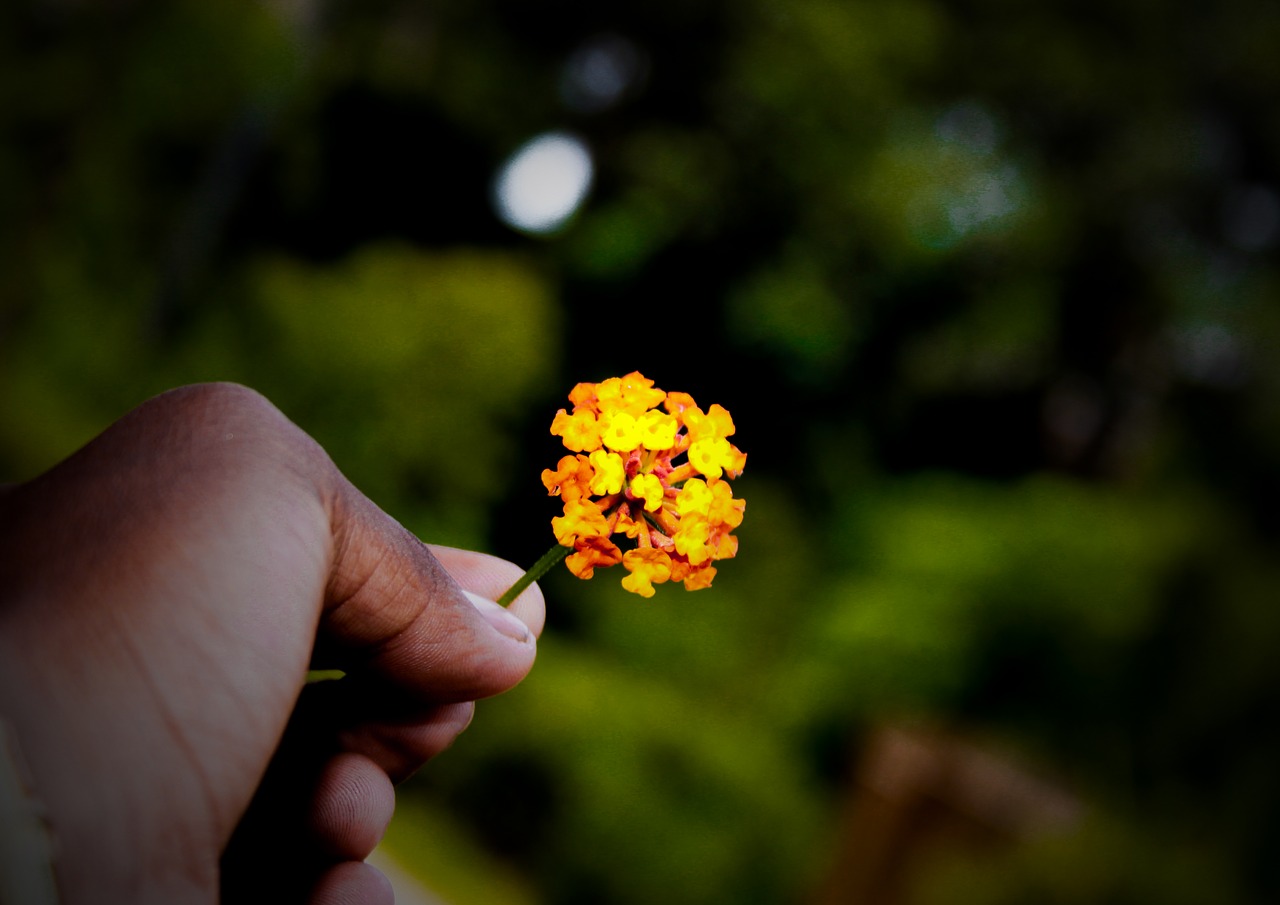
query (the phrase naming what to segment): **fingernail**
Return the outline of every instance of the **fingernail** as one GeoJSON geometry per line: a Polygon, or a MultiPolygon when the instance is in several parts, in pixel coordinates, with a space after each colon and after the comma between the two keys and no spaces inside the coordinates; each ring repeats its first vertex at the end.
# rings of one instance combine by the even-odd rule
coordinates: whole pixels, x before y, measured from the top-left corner
{"type": "Polygon", "coordinates": [[[505,636],[522,643],[526,643],[531,640],[532,634],[526,625],[517,617],[509,611],[493,601],[467,591],[463,591],[466,596],[492,627],[505,636]]]}

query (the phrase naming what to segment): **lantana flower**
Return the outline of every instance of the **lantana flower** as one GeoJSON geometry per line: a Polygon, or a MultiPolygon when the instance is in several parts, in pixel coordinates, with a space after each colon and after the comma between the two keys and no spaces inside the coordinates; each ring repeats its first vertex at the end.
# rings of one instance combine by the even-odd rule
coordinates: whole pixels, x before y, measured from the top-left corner
{"type": "Polygon", "coordinates": [[[734,498],[728,482],[742,473],[747,456],[728,440],[736,430],[729,412],[716,403],[704,412],[688,393],[662,391],[637,371],[597,383],[578,383],[568,395],[572,408],[557,411],[549,431],[571,452],[541,474],[544,488],[563,502],[562,514],[551,520],[557,544],[500,602],[506,603],[563,558],[573,575],[590,579],[596,569],[621,563],[628,574],[621,581],[626,590],[651,598],[655,585],[670,581],[681,583],[690,591],[708,587],[717,572],[716,562],[736,556],[739,541],[731,532],[741,524],[746,501],[734,498]]]}

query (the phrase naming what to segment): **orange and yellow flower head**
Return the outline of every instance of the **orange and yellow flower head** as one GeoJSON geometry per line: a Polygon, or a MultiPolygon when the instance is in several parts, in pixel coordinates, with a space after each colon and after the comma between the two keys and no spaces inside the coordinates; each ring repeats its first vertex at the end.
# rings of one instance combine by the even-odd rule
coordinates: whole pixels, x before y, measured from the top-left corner
{"type": "Polygon", "coordinates": [[[628,572],[621,585],[629,591],[651,598],[655,585],[669,581],[682,582],[688,591],[708,587],[716,573],[715,561],[735,557],[739,542],[730,532],[742,522],[745,500],[735,499],[728,482],[742,473],[747,457],[728,440],[736,430],[729,412],[717,403],[704,412],[689,394],[659,390],[638,371],[598,383],[579,383],[569,394],[572,410],[559,409],[549,429],[574,454],[561,457],[556,468],[543,470],[542,480],[550,495],[561,497],[564,513],[551,521],[558,543],[573,550],[565,562],[577,577],[591,578],[595,568],[621,563],[628,572]],[[624,553],[613,538],[622,538],[629,549],[624,553]]]}

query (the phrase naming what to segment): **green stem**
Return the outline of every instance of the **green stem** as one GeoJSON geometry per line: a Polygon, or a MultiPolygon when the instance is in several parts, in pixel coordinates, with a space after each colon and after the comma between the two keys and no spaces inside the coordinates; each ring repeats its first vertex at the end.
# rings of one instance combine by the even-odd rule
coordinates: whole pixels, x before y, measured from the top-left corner
{"type": "Polygon", "coordinates": [[[497,603],[503,606],[507,606],[512,602],[531,584],[543,576],[552,568],[563,560],[571,552],[572,548],[557,544],[547,551],[514,585],[498,598],[497,603]]]}

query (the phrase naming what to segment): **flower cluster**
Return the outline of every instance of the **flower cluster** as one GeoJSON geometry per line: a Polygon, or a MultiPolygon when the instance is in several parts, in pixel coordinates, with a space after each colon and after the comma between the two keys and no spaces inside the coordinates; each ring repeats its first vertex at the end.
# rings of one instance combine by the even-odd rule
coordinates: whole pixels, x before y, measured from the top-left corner
{"type": "Polygon", "coordinates": [[[692,590],[708,587],[716,573],[714,561],[735,557],[739,541],[730,532],[742,522],[745,501],[733,498],[728,481],[742,472],[747,457],[727,440],[736,431],[728,410],[714,403],[705,413],[688,393],[664,392],[638,372],[597,383],[579,383],[569,395],[573,410],[559,409],[549,430],[574,454],[561,457],[555,470],[543,470],[542,480],[549,493],[562,499],[564,513],[551,521],[558,544],[574,549],[567,557],[568,568],[579,578],[591,578],[595,568],[622,563],[629,574],[621,581],[625,589],[646,597],[654,595],[654,584],[673,580],[692,590]],[[612,539],[626,537],[631,548],[625,554],[612,539]]]}

